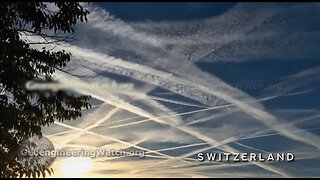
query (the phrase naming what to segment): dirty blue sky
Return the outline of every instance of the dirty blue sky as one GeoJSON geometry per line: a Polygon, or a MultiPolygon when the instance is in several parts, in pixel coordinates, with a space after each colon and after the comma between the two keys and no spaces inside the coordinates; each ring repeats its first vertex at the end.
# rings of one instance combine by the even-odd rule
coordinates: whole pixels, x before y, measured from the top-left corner
{"type": "MultiPolygon", "coordinates": [[[[89,160],[91,168],[85,171],[83,176],[107,177],[165,177],[169,176],[184,177],[300,177],[319,177],[320,159],[320,111],[320,61],[320,3],[193,3],[189,2],[169,3],[106,3],[100,2],[87,5],[91,12],[87,23],[77,26],[76,41],[69,44],[67,49],[72,53],[74,59],[65,69],[81,78],[73,79],[64,74],[56,77],[67,84],[82,83],[86,86],[75,91],[92,95],[94,108],[90,110],[80,119],[69,124],[72,128],[58,123],[55,128],[47,130],[47,134],[57,147],[67,147],[74,144],[80,147],[139,149],[148,150],[148,155],[145,159],[127,158],[89,160]],[[255,164],[235,164],[231,163],[219,164],[202,163],[197,161],[197,152],[210,152],[227,151],[231,149],[247,152],[293,152],[296,158],[294,162],[255,164]],[[93,133],[82,132],[79,136],[73,137],[78,131],[72,127],[88,129],[93,133]],[[92,81],[101,84],[112,84],[109,88],[103,86],[90,88],[92,81]],[[119,88],[123,82],[132,84],[134,89],[123,89],[119,88]],[[65,136],[59,136],[62,131],[65,136]]],[[[59,162],[54,167],[59,168],[59,162]]],[[[63,176],[63,172],[57,174],[63,176]]]]}

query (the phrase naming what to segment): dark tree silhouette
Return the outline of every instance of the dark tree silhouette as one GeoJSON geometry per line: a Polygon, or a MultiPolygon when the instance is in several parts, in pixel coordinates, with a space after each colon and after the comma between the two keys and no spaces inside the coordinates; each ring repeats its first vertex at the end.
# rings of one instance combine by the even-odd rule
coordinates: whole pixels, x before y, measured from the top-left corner
{"type": "Polygon", "coordinates": [[[0,177],[17,177],[22,175],[39,177],[40,173],[44,176],[46,171],[51,175],[51,170],[46,169],[42,169],[36,172],[26,171],[17,160],[19,143],[28,138],[34,135],[42,136],[41,127],[52,124],[56,120],[62,121],[75,119],[81,115],[81,108],[90,108],[89,100],[91,96],[78,96],[64,91],[52,92],[28,91],[25,87],[25,83],[30,80],[39,79],[45,82],[50,81],[52,75],[56,69],[66,66],[66,62],[70,61],[71,54],[64,51],[54,51],[44,48],[39,50],[29,47],[31,43],[21,36],[25,34],[42,37],[43,41],[38,43],[54,43],[71,40],[74,26],[78,22],[82,22],[87,21],[86,17],[89,12],[78,3],[68,2],[55,2],[51,3],[31,2],[20,3],[2,2],[0,8],[0,94],[0,177]],[[49,5],[56,8],[49,8],[48,3],[49,5]]]}

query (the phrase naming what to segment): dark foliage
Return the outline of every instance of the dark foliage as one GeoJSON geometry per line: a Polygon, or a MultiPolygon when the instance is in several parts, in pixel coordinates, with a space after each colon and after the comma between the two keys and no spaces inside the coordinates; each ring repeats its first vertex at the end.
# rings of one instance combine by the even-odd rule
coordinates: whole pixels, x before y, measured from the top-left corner
{"type": "Polygon", "coordinates": [[[34,135],[41,135],[41,127],[52,124],[56,120],[62,121],[67,120],[71,120],[81,116],[81,109],[90,107],[89,101],[90,96],[75,96],[63,91],[55,92],[42,92],[28,91],[25,87],[25,83],[30,80],[39,79],[42,77],[43,81],[49,81],[51,76],[57,68],[64,67],[70,60],[71,54],[64,51],[54,51],[43,48],[42,50],[30,48],[30,42],[20,37],[24,34],[35,35],[43,38],[45,43],[55,43],[58,41],[63,41],[72,34],[74,25],[78,22],[86,21],[86,17],[89,12],[78,3],[66,2],[43,3],[39,2],[11,3],[2,2],[0,5],[0,86],[4,91],[0,96],[0,177],[15,177],[23,175],[39,177],[41,173],[44,177],[45,172],[52,174],[50,169],[42,169],[34,172],[26,171],[17,161],[17,151],[20,143],[24,140],[34,135]],[[50,10],[47,6],[48,4],[56,6],[56,10],[50,10]]]}

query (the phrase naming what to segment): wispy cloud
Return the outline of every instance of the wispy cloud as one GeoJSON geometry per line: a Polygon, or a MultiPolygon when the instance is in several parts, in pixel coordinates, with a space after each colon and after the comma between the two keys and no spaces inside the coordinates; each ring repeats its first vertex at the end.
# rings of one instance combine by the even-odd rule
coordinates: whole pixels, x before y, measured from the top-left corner
{"type": "MultiPolygon", "coordinates": [[[[224,169],[242,167],[250,168],[259,167],[264,170],[257,172],[251,170],[239,175],[248,177],[269,174],[287,177],[294,175],[291,170],[280,166],[258,162],[236,164],[221,164],[217,166],[205,166],[189,157],[199,152],[216,149],[226,152],[241,152],[234,144],[246,149],[268,151],[239,142],[245,140],[270,137],[275,135],[283,137],[293,142],[305,144],[311,152],[320,148],[320,137],[309,129],[300,128],[297,124],[318,119],[318,115],[309,115],[303,119],[295,118],[290,121],[271,112],[264,104],[282,97],[291,97],[303,95],[316,90],[292,92],[300,87],[318,82],[319,67],[308,69],[284,78],[279,78],[280,83],[274,85],[285,87],[281,90],[269,91],[262,91],[263,97],[255,97],[230,85],[212,73],[203,71],[197,63],[201,61],[214,62],[241,62],[274,58],[285,60],[307,57],[320,49],[316,44],[319,39],[319,34],[316,23],[320,16],[318,6],[307,5],[303,6],[265,4],[241,3],[220,16],[194,21],[164,22],[126,22],[111,15],[99,7],[87,6],[91,12],[88,23],[77,26],[76,41],[58,46],[54,49],[65,49],[73,54],[73,59],[64,70],[74,75],[58,71],[55,75],[56,80],[78,93],[90,95],[99,102],[95,111],[85,113],[78,123],[66,124],[56,122],[56,126],[65,127],[60,132],[52,133],[50,137],[59,147],[69,146],[77,146],[76,140],[82,139],[87,140],[86,134],[97,138],[91,145],[78,144],[83,147],[101,147],[101,143],[116,147],[135,148],[147,151],[148,156],[147,160],[125,161],[115,161],[123,158],[112,159],[113,166],[122,167],[132,176],[186,176],[190,177],[203,176],[225,176],[224,169]],[[132,84],[132,89],[121,89],[124,80],[132,84]],[[92,86],[93,81],[102,86],[92,86]],[[170,169],[176,165],[181,168],[170,169]],[[210,174],[204,170],[213,170],[210,174]]],[[[109,169],[96,165],[92,176],[99,176],[109,169]]],[[[93,161],[98,164],[107,164],[112,162],[107,158],[93,161]]],[[[300,152],[300,158],[307,157],[307,153],[300,152]]],[[[125,176],[122,171],[114,175],[125,176]]],[[[319,157],[319,153],[314,153],[312,157],[319,157]]],[[[294,108],[287,111],[296,111],[294,108]]]]}

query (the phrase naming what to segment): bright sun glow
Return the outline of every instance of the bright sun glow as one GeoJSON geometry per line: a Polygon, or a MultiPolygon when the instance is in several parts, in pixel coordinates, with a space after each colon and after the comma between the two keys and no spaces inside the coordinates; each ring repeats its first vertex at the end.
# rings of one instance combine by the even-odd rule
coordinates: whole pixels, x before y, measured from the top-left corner
{"type": "Polygon", "coordinates": [[[73,158],[69,158],[65,159],[61,166],[60,165],[61,171],[65,177],[86,177],[86,175],[92,167],[92,163],[90,158],[78,157],[71,157],[73,158]]]}

